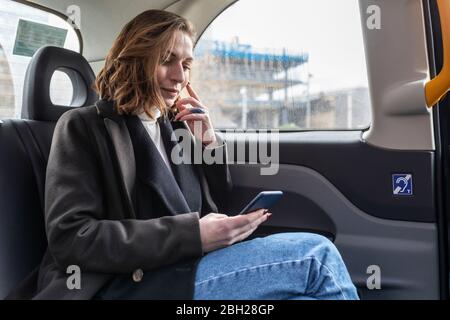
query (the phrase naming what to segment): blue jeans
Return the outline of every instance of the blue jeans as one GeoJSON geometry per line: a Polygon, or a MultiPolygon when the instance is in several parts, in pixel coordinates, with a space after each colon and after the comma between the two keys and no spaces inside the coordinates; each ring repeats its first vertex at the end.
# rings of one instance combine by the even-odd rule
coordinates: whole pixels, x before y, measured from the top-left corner
{"type": "Polygon", "coordinates": [[[323,236],[309,233],[281,233],[241,242],[209,253],[200,260],[196,274],[194,300],[232,300],[236,299],[249,300],[259,299],[288,300],[313,299],[358,299],[357,291],[352,282],[341,256],[333,243],[323,236]]]}

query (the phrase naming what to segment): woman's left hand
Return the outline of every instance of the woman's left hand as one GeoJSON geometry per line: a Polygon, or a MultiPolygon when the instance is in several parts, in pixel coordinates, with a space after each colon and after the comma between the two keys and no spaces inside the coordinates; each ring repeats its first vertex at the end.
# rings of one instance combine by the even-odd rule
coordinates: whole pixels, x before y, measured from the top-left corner
{"type": "Polygon", "coordinates": [[[194,136],[198,138],[204,144],[202,145],[216,144],[217,140],[211,120],[209,116],[208,108],[201,103],[199,98],[188,82],[186,88],[188,92],[191,97],[184,98],[176,102],[176,106],[179,111],[175,117],[173,121],[186,121],[186,122],[194,136]],[[197,125],[202,130],[195,130],[194,124],[197,122],[201,122],[201,126],[197,125]]]}

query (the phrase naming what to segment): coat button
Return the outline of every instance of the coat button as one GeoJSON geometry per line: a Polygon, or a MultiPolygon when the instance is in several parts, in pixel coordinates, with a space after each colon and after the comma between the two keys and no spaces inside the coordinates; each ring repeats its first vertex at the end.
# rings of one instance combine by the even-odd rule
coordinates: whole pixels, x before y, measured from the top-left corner
{"type": "Polygon", "coordinates": [[[134,282],[140,282],[142,279],[144,274],[142,269],[138,269],[133,272],[132,278],[134,282]]]}

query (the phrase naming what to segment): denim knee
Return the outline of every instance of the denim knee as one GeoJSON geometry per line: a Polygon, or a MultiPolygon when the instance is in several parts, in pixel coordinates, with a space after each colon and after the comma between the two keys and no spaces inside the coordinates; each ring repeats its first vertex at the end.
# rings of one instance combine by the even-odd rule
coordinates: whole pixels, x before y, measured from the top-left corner
{"type": "Polygon", "coordinates": [[[342,259],[339,252],[333,242],[328,239],[328,238],[318,234],[302,232],[297,233],[294,232],[290,233],[280,233],[271,235],[266,237],[266,241],[273,242],[275,250],[285,250],[287,254],[291,255],[291,258],[302,260],[303,259],[314,258],[325,263],[330,264],[330,267],[336,267],[343,263],[342,259]]]}
{"type": "MultiPolygon", "coordinates": [[[[320,291],[318,285],[322,283],[325,278],[329,279],[342,295],[348,298],[357,299],[356,289],[353,284],[344,262],[338,250],[332,241],[325,237],[317,234],[309,233],[282,233],[278,234],[272,235],[269,241],[280,244],[280,242],[288,245],[284,247],[292,256],[291,257],[298,260],[311,261],[314,267],[310,271],[315,270],[315,273],[311,273],[310,284],[310,289],[314,291],[320,291]]],[[[282,249],[279,245],[277,249],[282,249]]]]}
{"type": "Polygon", "coordinates": [[[335,251],[337,247],[327,238],[321,235],[312,233],[302,232],[289,232],[287,233],[279,233],[270,235],[266,237],[267,240],[276,242],[281,241],[289,243],[294,242],[297,246],[293,246],[297,248],[301,247],[306,249],[306,251],[317,249],[322,249],[335,251]]]}

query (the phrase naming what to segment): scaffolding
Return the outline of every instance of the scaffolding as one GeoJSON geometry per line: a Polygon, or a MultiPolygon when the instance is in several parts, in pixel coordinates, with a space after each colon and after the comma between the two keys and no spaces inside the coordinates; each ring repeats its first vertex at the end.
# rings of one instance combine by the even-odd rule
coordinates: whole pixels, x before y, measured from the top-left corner
{"type": "Polygon", "coordinates": [[[270,49],[258,50],[247,44],[240,44],[236,37],[233,42],[227,42],[208,40],[203,40],[198,43],[195,53],[197,67],[193,75],[193,83],[201,88],[202,98],[213,107],[216,117],[220,117],[220,123],[228,126],[244,128],[252,127],[252,122],[260,128],[262,122],[267,127],[277,127],[288,122],[287,115],[290,109],[301,108],[305,104],[292,101],[288,101],[288,89],[298,85],[304,85],[307,91],[309,87],[309,76],[305,79],[295,78],[290,75],[290,70],[307,64],[309,60],[308,53],[294,54],[288,54],[286,48],[277,53],[270,49]],[[274,99],[274,92],[283,92],[284,100],[274,99]]]}

